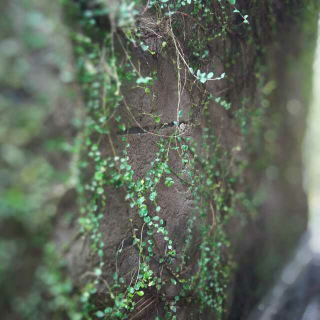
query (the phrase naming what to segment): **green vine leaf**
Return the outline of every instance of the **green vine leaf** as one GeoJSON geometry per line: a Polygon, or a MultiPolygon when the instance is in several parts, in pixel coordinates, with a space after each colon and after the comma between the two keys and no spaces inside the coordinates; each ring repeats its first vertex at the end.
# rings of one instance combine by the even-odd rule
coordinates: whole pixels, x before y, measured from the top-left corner
{"type": "Polygon", "coordinates": [[[104,317],[106,315],[101,311],[97,311],[96,314],[97,317],[100,318],[104,317]]]}
{"type": "Polygon", "coordinates": [[[160,118],[161,117],[157,116],[155,118],[154,116],[154,121],[156,124],[160,123],[160,118]]]}
{"type": "Polygon", "coordinates": [[[151,201],[154,201],[157,195],[157,193],[156,192],[152,192],[150,195],[150,197],[149,197],[151,201]]]}
{"type": "Polygon", "coordinates": [[[143,197],[138,198],[137,203],[138,205],[142,205],[145,200],[145,197],[141,196],[143,197]]]}
{"type": "Polygon", "coordinates": [[[150,77],[139,77],[136,81],[137,84],[146,84],[153,79],[150,77]]]}

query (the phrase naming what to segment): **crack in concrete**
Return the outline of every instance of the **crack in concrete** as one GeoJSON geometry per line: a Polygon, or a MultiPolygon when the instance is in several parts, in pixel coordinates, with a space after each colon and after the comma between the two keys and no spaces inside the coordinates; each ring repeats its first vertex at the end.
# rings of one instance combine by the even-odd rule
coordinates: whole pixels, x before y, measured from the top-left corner
{"type": "MultiPolygon", "coordinates": [[[[157,130],[161,130],[165,129],[169,127],[174,127],[175,125],[175,121],[168,123],[164,123],[157,125],[151,126],[153,125],[147,126],[143,126],[131,127],[127,129],[124,131],[118,131],[117,134],[118,135],[139,134],[147,134],[148,132],[152,132],[157,130]]],[[[180,121],[178,125],[179,129],[182,126],[181,131],[184,131],[188,122],[184,121],[180,121]]]]}

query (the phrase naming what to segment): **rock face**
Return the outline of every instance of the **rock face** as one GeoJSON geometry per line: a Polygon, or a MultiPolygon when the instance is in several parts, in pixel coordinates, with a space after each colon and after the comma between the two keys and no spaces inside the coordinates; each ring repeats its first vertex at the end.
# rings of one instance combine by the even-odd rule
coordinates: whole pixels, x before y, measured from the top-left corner
{"type": "Polygon", "coordinates": [[[244,319],[271,281],[273,273],[284,261],[305,229],[307,218],[306,202],[302,187],[300,152],[299,148],[304,122],[303,100],[299,92],[301,78],[296,70],[291,70],[287,63],[288,54],[297,57],[301,49],[288,35],[303,37],[298,21],[311,1],[298,1],[288,4],[276,0],[266,4],[242,1],[148,1],[135,7],[124,1],[66,1],[65,10],[72,41],[81,96],[74,97],[81,122],[73,151],[77,169],[59,204],[52,238],[67,262],[66,268],[75,288],[81,292],[82,315],[110,319],[244,319]]]}

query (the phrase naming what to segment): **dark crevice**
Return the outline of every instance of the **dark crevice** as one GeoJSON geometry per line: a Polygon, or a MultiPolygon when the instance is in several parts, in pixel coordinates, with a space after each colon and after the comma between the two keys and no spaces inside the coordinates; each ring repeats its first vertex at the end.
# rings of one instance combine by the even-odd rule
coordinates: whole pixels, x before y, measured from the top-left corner
{"type": "MultiPolygon", "coordinates": [[[[153,126],[153,128],[150,126],[131,127],[127,129],[124,131],[119,131],[118,130],[117,135],[138,134],[146,134],[150,132],[152,130],[156,131],[157,130],[162,130],[170,127],[174,127],[176,122],[177,121],[175,121],[168,123],[160,124],[156,126],[153,126]]],[[[183,124],[187,125],[189,123],[185,121],[181,121],[180,123],[179,121],[178,127],[183,124]]]]}

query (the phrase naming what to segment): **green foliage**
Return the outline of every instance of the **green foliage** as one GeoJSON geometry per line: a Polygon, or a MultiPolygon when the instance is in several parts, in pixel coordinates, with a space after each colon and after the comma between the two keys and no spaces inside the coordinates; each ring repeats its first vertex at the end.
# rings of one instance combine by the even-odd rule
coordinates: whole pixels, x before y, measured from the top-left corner
{"type": "MultiPolygon", "coordinates": [[[[57,48],[57,43],[62,47],[65,43],[57,31],[59,6],[55,3],[41,3],[23,0],[13,6],[5,1],[2,5],[6,16],[0,22],[3,45],[0,49],[0,80],[1,84],[0,101],[0,168],[0,256],[1,260],[0,275],[1,297],[0,301],[1,317],[9,319],[47,319],[49,314],[54,314],[58,320],[67,315],[69,319],[79,320],[82,316],[78,311],[77,299],[73,295],[73,287],[71,281],[62,271],[65,266],[57,256],[50,243],[53,217],[57,214],[57,207],[61,197],[73,186],[73,167],[72,154],[75,150],[69,130],[74,130],[76,125],[68,123],[68,127],[60,127],[60,131],[55,129],[56,124],[52,117],[53,112],[59,114],[59,110],[53,110],[57,107],[56,92],[60,92],[61,96],[67,96],[70,92],[64,89],[72,79],[72,74],[68,71],[66,58],[57,48]],[[18,15],[20,25],[14,24],[18,15]]],[[[61,98],[59,104],[68,112],[68,105],[61,98]]]]}
{"type": "MultiPolygon", "coordinates": [[[[113,156],[101,157],[100,142],[106,138],[113,149],[112,138],[110,134],[115,125],[122,131],[126,131],[126,124],[121,122],[121,113],[117,112],[120,103],[125,103],[120,95],[122,82],[131,82],[141,86],[148,95],[156,79],[155,74],[144,76],[133,66],[127,44],[121,44],[129,61],[124,65],[117,62],[118,58],[114,48],[114,34],[106,35],[103,46],[92,40],[100,34],[98,29],[85,15],[80,18],[84,33],[74,33],[79,72],[86,100],[86,124],[84,140],[86,145],[82,152],[87,152],[86,166],[91,162],[94,168],[90,181],[86,175],[79,189],[82,201],[83,214],[79,220],[82,232],[90,235],[92,251],[99,257],[99,268],[94,271],[96,279],[83,293],[82,299],[87,305],[87,312],[95,307],[89,303],[97,291],[91,289],[101,282],[103,277],[101,270],[104,266],[104,245],[99,227],[99,220],[103,217],[102,213],[107,206],[106,187],[124,188],[126,194],[125,198],[130,208],[135,208],[142,224],[140,235],[133,229],[133,245],[137,248],[139,255],[139,264],[135,280],[129,284],[115,272],[114,282],[108,284],[109,294],[104,307],[99,307],[95,314],[98,318],[125,319],[134,312],[140,298],[154,290],[163,302],[166,310],[165,319],[175,319],[177,310],[191,299],[199,305],[199,312],[209,308],[219,317],[223,316],[227,287],[232,268],[231,257],[227,255],[229,244],[225,229],[231,216],[236,212],[235,190],[237,177],[232,173],[229,164],[231,155],[220,145],[216,136],[209,130],[210,122],[204,129],[201,155],[196,152],[196,143],[189,137],[180,136],[177,121],[172,134],[159,138],[157,143],[158,149],[149,168],[142,178],[136,178],[128,156],[129,144],[125,135],[122,136],[123,148],[121,156],[112,150],[113,156]],[[174,188],[177,179],[188,187],[194,202],[194,209],[189,220],[182,257],[182,264],[174,270],[170,266],[177,253],[162,216],[162,211],[157,202],[157,187],[162,183],[168,188],[174,188]],[[190,277],[184,274],[189,269],[191,261],[190,250],[194,242],[193,236],[194,220],[201,218],[201,243],[199,247],[198,272],[190,277]],[[172,274],[170,280],[162,278],[160,274],[151,269],[150,263],[156,256],[160,265],[165,265],[172,274]],[[170,166],[168,155],[175,151],[179,156],[183,165],[181,172],[174,172],[170,166]],[[174,300],[168,299],[162,289],[169,283],[179,288],[179,293],[174,300]],[[154,235],[161,235],[166,244],[166,251],[159,254],[155,247],[154,235]],[[101,68],[109,71],[101,76],[98,70],[107,56],[109,63],[101,68]]],[[[182,7],[193,4],[192,16],[210,30],[214,13],[200,1],[149,1],[149,7],[158,10],[159,19],[173,19],[172,39],[167,39],[163,48],[176,46],[178,60],[176,64],[184,63],[190,73],[191,81],[196,84],[204,85],[208,81],[224,79],[224,73],[214,79],[214,72],[202,72],[202,63],[192,62],[192,57],[201,55],[202,59],[206,59],[209,53],[205,49],[207,41],[211,41],[215,37],[221,37],[224,32],[224,27],[212,38],[201,37],[185,44],[192,49],[192,56],[187,56],[177,48],[179,32],[176,28],[180,20],[174,17],[182,7]]],[[[141,50],[148,53],[148,47],[141,41],[138,29],[131,23],[121,26],[129,44],[140,44],[141,50]]],[[[204,112],[208,112],[208,104],[212,97],[204,88],[202,105],[204,112]]],[[[227,101],[221,101],[222,106],[227,110],[231,107],[227,101]]],[[[159,115],[152,115],[155,123],[160,123],[161,119],[159,115]]],[[[182,117],[181,109],[177,114],[178,118],[182,117]]],[[[225,5],[219,2],[220,7],[225,10],[225,5]]],[[[199,24],[195,23],[195,27],[199,28],[199,24]]],[[[128,12],[127,16],[134,15],[128,12]]]]}
{"type": "MultiPolygon", "coordinates": [[[[189,316],[194,317],[209,310],[218,320],[224,316],[229,282],[234,272],[234,266],[228,229],[232,219],[245,223],[256,208],[246,193],[244,176],[248,165],[247,160],[235,159],[243,146],[229,147],[221,143],[221,133],[210,121],[210,106],[221,107],[244,140],[251,136],[259,137],[264,113],[268,105],[267,97],[274,87],[274,83],[265,83],[263,75],[265,71],[258,62],[252,75],[260,92],[261,106],[251,106],[252,101],[244,94],[237,73],[243,57],[238,48],[226,47],[221,60],[226,73],[215,73],[216,64],[211,61],[213,54],[209,49],[215,41],[222,43],[230,36],[234,39],[246,38],[246,46],[257,42],[249,22],[249,15],[260,8],[257,3],[246,9],[233,0],[149,0],[147,8],[155,18],[155,26],[168,26],[164,33],[155,34],[162,41],[157,51],[146,44],[140,24],[135,23],[139,17],[134,5],[140,1],[120,1],[114,8],[83,1],[74,2],[65,0],[64,5],[73,26],[70,31],[76,60],[77,78],[82,90],[85,106],[74,121],[75,128],[79,133],[72,144],[63,137],[41,143],[46,150],[63,154],[71,165],[57,171],[47,158],[27,149],[42,133],[38,130],[50,112],[40,96],[31,102],[26,111],[16,112],[13,103],[7,117],[1,117],[1,162],[12,174],[12,182],[5,171],[1,171],[5,191],[0,201],[1,221],[13,220],[26,229],[33,247],[41,250],[42,261],[34,275],[34,284],[26,300],[18,297],[13,303],[16,312],[26,319],[45,319],[48,314],[54,314],[55,319],[126,319],[139,312],[142,299],[149,297],[151,302],[160,301],[165,311],[164,319],[176,319],[179,309],[187,305],[196,306],[189,316]],[[131,112],[121,91],[127,89],[142,89],[145,95],[152,95],[157,79],[157,72],[142,73],[133,61],[132,48],[138,51],[143,60],[149,54],[155,59],[160,55],[172,65],[177,74],[178,86],[182,86],[179,70],[186,70],[186,83],[190,94],[201,97],[199,103],[204,122],[201,128],[201,139],[196,141],[185,133],[188,127],[196,126],[197,114],[191,110],[191,121],[186,125],[183,121],[185,114],[178,108],[177,117],[169,134],[163,135],[160,130],[153,134],[158,136],[156,153],[143,177],[136,177],[129,156],[130,144],[126,134],[129,127],[120,106],[126,107],[130,116],[131,112]],[[62,190],[58,198],[73,187],[77,188],[80,213],[78,219],[80,234],[88,239],[92,256],[98,263],[88,271],[91,277],[81,288],[74,288],[71,280],[64,272],[66,266],[50,240],[51,219],[57,211],[57,199],[48,199],[53,190],[62,190]],[[111,280],[105,278],[107,263],[100,225],[108,206],[108,191],[112,188],[125,193],[126,206],[136,210],[136,216],[131,221],[132,244],[138,251],[137,271],[130,282],[115,269],[111,280]],[[180,253],[164,219],[165,213],[159,204],[160,186],[172,190],[181,184],[187,188],[194,205],[186,226],[184,245],[180,253]],[[224,81],[232,88],[239,86],[236,106],[230,102],[236,100],[223,93],[209,93],[210,81],[224,81]],[[179,159],[182,168],[176,172],[170,165],[169,157],[174,154],[179,159]],[[168,297],[165,289],[173,285],[178,293],[173,297],[168,297]],[[114,148],[113,134],[121,136],[121,147],[114,148]],[[163,239],[165,251],[157,249],[155,238],[163,239]],[[166,269],[170,276],[166,277],[153,267],[155,260],[160,270],[166,269]],[[190,27],[188,37],[184,35],[183,18],[190,27]],[[195,260],[192,253],[194,246],[198,246],[195,260]],[[104,288],[102,302],[99,296],[103,284],[104,288]],[[105,141],[110,149],[106,156],[105,141]],[[173,262],[178,260],[182,262],[178,266],[173,262]]],[[[11,289],[6,279],[13,276],[9,268],[20,254],[23,241],[2,240],[0,246],[0,282],[8,293],[11,289]]],[[[24,44],[34,50],[42,50],[47,38],[31,32],[24,44]]],[[[50,29],[50,23],[38,12],[30,12],[29,22],[35,20],[26,30],[40,23],[50,29]]],[[[26,74],[17,53],[7,65],[18,69],[20,81],[26,74]]],[[[158,128],[165,126],[162,113],[146,113],[158,128]]],[[[0,103],[0,111],[6,108],[7,102],[2,96],[0,103]]],[[[263,57],[262,46],[253,48],[263,57]]],[[[63,73],[62,79],[67,82],[71,75],[63,73]]],[[[115,257],[115,262],[122,251],[120,247],[115,257]]]]}

